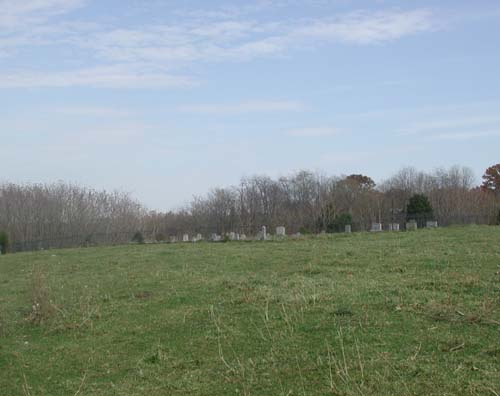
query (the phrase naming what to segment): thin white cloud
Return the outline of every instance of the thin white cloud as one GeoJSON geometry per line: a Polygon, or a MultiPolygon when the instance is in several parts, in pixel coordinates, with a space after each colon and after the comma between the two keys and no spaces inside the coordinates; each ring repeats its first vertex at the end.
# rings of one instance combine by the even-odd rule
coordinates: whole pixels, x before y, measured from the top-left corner
{"type": "Polygon", "coordinates": [[[81,7],[85,4],[85,0],[0,0],[0,27],[3,31],[8,30],[26,29],[29,25],[45,23],[50,17],[67,13],[77,8],[81,7]]]}
{"type": "Polygon", "coordinates": [[[46,111],[55,113],[61,115],[67,116],[88,117],[125,117],[131,115],[131,111],[113,108],[104,107],[88,106],[57,106],[59,107],[51,108],[47,109],[46,111]]]}
{"type": "Polygon", "coordinates": [[[177,110],[181,112],[191,113],[205,115],[234,115],[248,113],[267,113],[301,111],[306,108],[302,103],[293,101],[254,101],[252,102],[246,102],[231,104],[207,104],[185,105],[177,107],[177,110]]]}
{"type": "Polygon", "coordinates": [[[320,137],[333,136],[337,135],[341,132],[339,129],[331,127],[310,127],[306,128],[292,129],[286,133],[290,136],[297,137],[320,137]]]}
{"type": "Polygon", "coordinates": [[[428,137],[428,140],[437,141],[466,141],[479,139],[483,138],[500,136],[500,130],[484,131],[462,132],[458,132],[444,133],[434,135],[428,137]]]}
{"type": "Polygon", "coordinates": [[[72,87],[117,88],[151,88],[149,89],[193,86],[194,82],[189,77],[183,76],[171,75],[157,71],[142,70],[136,67],[130,67],[127,65],[115,65],[60,72],[45,73],[26,71],[28,72],[16,72],[11,74],[5,75],[0,74],[0,88],[18,88],[51,87],[59,88],[72,87]]]}
{"type": "Polygon", "coordinates": [[[433,31],[439,27],[432,12],[426,9],[418,9],[410,11],[388,11],[372,13],[363,11],[351,13],[331,20],[320,20],[301,27],[292,32],[292,35],[301,38],[309,38],[326,40],[330,40],[360,44],[370,44],[393,40],[423,32],[433,31]]]}
{"type": "MultiPolygon", "coordinates": [[[[374,12],[362,11],[337,16],[312,19],[298,18],[286,20],[278,18],[264,22],[258,22],[238,13],[229,18],[216,15],[201,25],[197,19],[181,18],[174,24],[145,25],[132,28],[117,25],[112,26],[81,20],[58,20],[54,22],[51,18],[85,5],[85,0],[0,0],[0,56],[15,56],[17,50],[29,51],[36,46],[53,46],[72,54],[73,59],[60,59],[82,64],[88,64],[89,56],[95,66],[91,68],[45,73],[34,71],[26,72],[0,71],[0,87],[50,87],[73,86],[145,88],[159,87],[163,88],[193,85],[193,78],[175,75],[181,70],[191,70],[203,62],[241,62],[266,57],[274,57],[306,48],[310,49],[322,45],[337,43],[349,43],[359,45],[367,45],[396,40],[411,35],[438,29],[437,17],[428,9],[420,9],[407,11],[393,10],[374,12]]],[[[257,8],[271,6],[273,2],[263,1],[257,8]]]]}
{"type": "Polygon", "coordinates": [[[403,129],[400,133],[400,135],[404,136],[430,132],[444,130],[491,124],[496,124],[500,123],[500,116],[484,115],[482,116],[458,117],[452,119],[438,120],[415,124],[408,128],[403,129]]]}
{"type": "Polygon", "coordinates": [[[435,30],[437,26],[434,15],[428,10],[419,10],[410,11],[390,11],[374,13],[362,12],[350,13],[336,18],[308,19],[299,19],[288,21],[277,20],[264,23],[260,23],[250,20],[210,21],[201,26],[188,21],[183,21],[175,25],[161,25],[149,26],[137,29],[119,29],[97,32],[81,41],[80,45],[96,50],[105,59],[117,61],[153,62],[166,61],[174,63],[199,60],[211,62],[225,60],[249,60],[259,57],[276,55],[288,51],[305,47],[310,48],[326,42],[345,42],[366,45],[399,39],[405,36],[435,30]]]}

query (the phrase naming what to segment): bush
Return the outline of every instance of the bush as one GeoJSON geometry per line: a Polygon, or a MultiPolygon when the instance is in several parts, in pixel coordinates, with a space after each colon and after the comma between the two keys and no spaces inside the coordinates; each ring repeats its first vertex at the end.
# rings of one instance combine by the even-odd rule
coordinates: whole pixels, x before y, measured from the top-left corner
{"type": "Polygon", "coordinates": [[[9,241],[8,234],[5,232],[0,232],[0,253],[2,254],[6,254],[8,250],[9,246],[9,241]]]}
{"type": "Polygon", "coordinates": [[[311,231],[307,228],[303,226],[301,228],[300,226],[299,232],[300,234],[305,235],[311,234],[311,231]]]}
{"type": "Polygon", "coordinates": [[[144,238],[143,234],[139,231],[138,231],[133,235],[132,239],[132,243],[133,242],[140,244],[144,244],[144,238]]]}
{"type": "Polygon", "coordinates": [[[326,231],[329,233],[333,233],[344,232],[346,224],[347,225],[353,224],[352,223],[352,215],[348,213],[343,213],[338,216],[332,220],[328,225],[327,223],[327,227],[326,231]]]}
{"type": "Polygon", "coordinates": [[[434,220],[433,209],[428,198],[422,194],[414,194],[410,199],[407,206],[406,215],[406,220],[409,221],[413,220],[417,222],[419,228],[421,227],[425,227],[427,221],[434,220]]]}
{"type": "Polygon", "coordinates": [[[160,233],[159,233],[155,235],[155,240],[158,242],[162,242],[166,241],[166,236],[164,234],[160,233]]]}

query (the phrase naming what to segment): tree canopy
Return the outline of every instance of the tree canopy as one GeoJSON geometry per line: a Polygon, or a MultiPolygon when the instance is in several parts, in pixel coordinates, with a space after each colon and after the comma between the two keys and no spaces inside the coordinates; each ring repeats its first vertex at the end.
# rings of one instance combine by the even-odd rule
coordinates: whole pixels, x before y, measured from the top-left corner
{"type": "Polygon", "coordinates": [[[486,169],[484,175],[482,176],[483,182],[481,186],[483,190],[488,191],[492,191],[500,194],[500,164],[496,164],[486,169]]]}

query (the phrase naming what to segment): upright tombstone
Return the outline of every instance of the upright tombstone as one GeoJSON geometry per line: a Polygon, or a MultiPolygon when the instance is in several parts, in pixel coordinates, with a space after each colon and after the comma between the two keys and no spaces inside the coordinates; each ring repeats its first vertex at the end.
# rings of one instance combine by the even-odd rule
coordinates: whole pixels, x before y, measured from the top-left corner
{"type": "Polygon", "coordinates": [[[286,230],[284,226],[280,226],[276,227],[276,235],[279,237],[285,237],[286,235],[286,230]]]}
{"type": "Polygon", "coordinates": [[[176,243],[177,241],[177,236],[171,236],[170,238],[170,242],[172,243],[176,243]]]}
{"type": "Polygon", "coordinates": [[[261,239],[265,241],[266,239],[267,241],[267,233],[266,226],[262,226],[261,235],[261,239]]]}
{"type": "Polygon", "coordinates": [[[234,232],[230,232],[228,236],[230,241],[232,241],[236,240],[236,233],[234,232]]]}
{"type": "Polygon", "coordinates": [[[345,225],[345,233],[350,233],[352,232],[352,228],[351,225],[345,225]]]}
{"type": "Polygon", "coordinates": [[[438,222],[436,221],[427,221],[426,224],[426,228],[438,228],[438,222]]]}
{"type": "Polygon", "coordinates": [[[387,227],[388,231],[393,231],[393,224],[391,223],[389,223],[387,227]]]}
{"type": "Polygon", "coordinates": [[[189,242],[189,236],[188,234],[184,234],[183,237],[183,242],[189,242]]]}
{"type": "Polygon", "coordinates": [[[371,232],[378,232],[382,231],[382,224],[380,223],[372,223],[371,232]]]}
{"type": "Polygon", "coordinates": [[[418,228],[417,222],[415,221],[410,221],[406,223],[406,230],[409,231],[416,231],[418,228]]]}
{"type": "Polygon", "coordinates": [[[392,230],[394,231],[398,231],[400,230],[400,226],[399,223],[393,223],[392,226],[392,230]]]}
{"type": "Polygon", "coordinates": [[[243,241],[245,241],[247,239],[246,234],[241,234],[240,236],[240,240],[243,241]]]}

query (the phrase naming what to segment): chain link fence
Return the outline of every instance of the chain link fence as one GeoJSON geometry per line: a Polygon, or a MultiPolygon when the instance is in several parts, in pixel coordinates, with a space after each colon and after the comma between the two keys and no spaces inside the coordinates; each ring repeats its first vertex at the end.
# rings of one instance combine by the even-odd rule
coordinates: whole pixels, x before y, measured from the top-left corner
{"type": "MultiPolygon", "coordinates": [[[[133,243],[166,243],[171,242],[194,241],[218,241],[231,239],[242,240],[242,239],[251,240],[262,238],[262,226],[211,227],[203,226],[186,226],[182,230],[177,228],[167,228],[160,230],[147,230],[124,232],[102,233],[95,233],[83,235],[59,236],[28,241],[12,241],[8,248],[11,253],[53,249],[99,246],[109,246],[133,243]]],[[[438,217],[430,215],[421,215],[408,217],[403,213],[383,217],[379,219],[367,219],[363,221],[354,221],[349,224],[351,232],[384,231],[405,231],[410,220],[416,221],[417,229],[436,226],[443,227],[456,224],[497,224],[496,219],[488,215],[476,214],[467,215],[447,216],[445,221],[440,221],[438,217]]],[[[287,235],[312,234],[317,233],[304,229],[294,229],[286,229],[287,235]]],[[[275,226],[267,226],[266,231],[269,236],[276,234],[275,226]]],[[[345,225],[336,228],[333,232],[345,232],[345,225]]]]}

